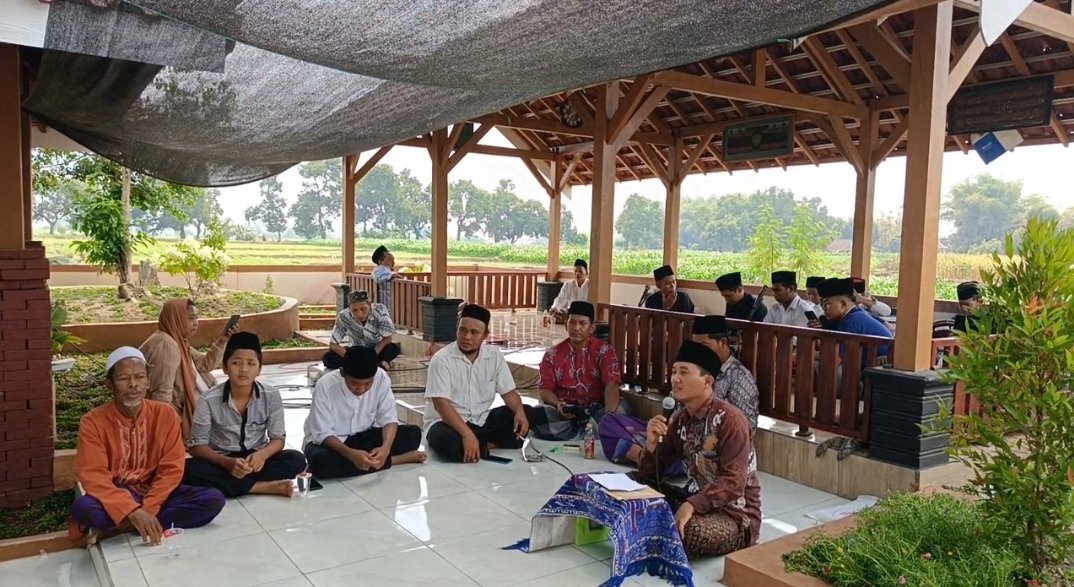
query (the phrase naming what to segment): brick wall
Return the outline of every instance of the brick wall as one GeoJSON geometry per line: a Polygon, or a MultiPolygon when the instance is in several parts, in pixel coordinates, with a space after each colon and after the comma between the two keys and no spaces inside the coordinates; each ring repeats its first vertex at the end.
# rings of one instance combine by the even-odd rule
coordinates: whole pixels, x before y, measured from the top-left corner
{"type": "Polygon", "coordinates": [[[39,242],[30,242],[24,250],[0,250],[0,507],[19,506],[48,495],[52,490],[52,467],[54,444],[54,414],[51,372],[50,296],[46,283],[49,276],[49,266],[44,249],[39,242]]]}

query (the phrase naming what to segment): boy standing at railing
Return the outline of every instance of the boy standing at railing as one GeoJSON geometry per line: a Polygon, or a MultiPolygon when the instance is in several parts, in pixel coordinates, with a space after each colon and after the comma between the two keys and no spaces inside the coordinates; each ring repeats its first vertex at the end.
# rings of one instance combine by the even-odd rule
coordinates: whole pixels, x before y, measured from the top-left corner
{"type": "Polygon", "coordinates": [[[377,286],[377,296],[376,301],[386,307],[390,315],[392,304],[391,280],[399,278],[399,274],[394,271],[395,257],[385,246],[381,245],[376,248],[372,255],[372,262],[376,265],[371,274],[377,286]]]}

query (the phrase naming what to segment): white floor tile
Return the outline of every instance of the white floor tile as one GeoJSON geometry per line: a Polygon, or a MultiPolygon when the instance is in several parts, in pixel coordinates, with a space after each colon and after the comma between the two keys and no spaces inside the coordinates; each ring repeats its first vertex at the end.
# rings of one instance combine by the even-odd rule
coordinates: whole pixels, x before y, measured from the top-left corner
{"type": "Polygon", "coordinates": [[[448,463],[437,461],[431,455],[429,465],[467,487],[476,489],[490,486],[494,484],[528,481],[538,477],[555,473],[550,467],[558,467],[551,463],[526,463],[521,460],[520,451],[493,450],[495,455],[513,459],[510,464],[502,464],[486,461],[480,461],[476,463],[448,463]]]}
{"type": "MultiPolygon", "coordinates": [[[[209,524],[200,528],[186,529],[180,539],[180,549],[185,549],[239,537],[260,534],[265,531],[237,500],[228,500],[225,507],[217,517],[209,524]]],[[[138,535],[128,535],[131,542],[134,555],[138,557],[151,556],[162,554],[168,545],[167,539],[161,546],[153,546],[143,543],[138,535]]]]}
{"type": "Polygon", "coordinates": [[[454,480],[443,472],[429,466],[404,465],[381,472],[353,478],[343,481],[344,485],[352,491],[377,508],[411,505],[433,498],[468,492],[469,488],[454,480]]]}
{"type": "Polygon", "coordinates": [[[333,568],[307,575],[315,587],[352,587],[356,585],[383,586],[415,586],[419,585],[454,586],[473,586],[478,585],[460,571],[444,560],[427,547],[422,547],[417,549],[333,568]]]}
{"type": "Polygon", "coordinates": [[[0,584],[9,585],[29,585],[45,587],[70,587],[97,586],[99,583],[88,552],[83,549],[72,549],[59,552],[33,556],[0,563],[0,584]]]}
{"type": "Polygon", "coordinates": [[[166,554],[138,558],[147,581],[151,587],[209,586],[250,587],[286,578],[300,576],[300,571],[267,534],[261,534],[184,548],[178,558],[168,558],[166,554]]]}
{"type": "Polygon", "coordinates": [[[132,556],[131,558],[108,564],[108,571],[115,587],[149,587],[147,583],[138,560],[132,556]]]}
{"type": "Polygon", "coordinates": [[[439,555],[479,584],[489,587],[495,587],[525,581],[592,563],[593,559],[572,546],[562,546],[531,553],[527,553],[517,550],[503,550],[504,546],[510,545],[529,535],[529,525],[522,521],[500,529],[482,533],[460,539],[433,544],[432,548],[439,555]]]}
{"type": "Polygon", "coordinates": [[[614,547],[610,541],[603,541],[587,545],[575,547],[597,561],[606,562],[610,562],[614,555],[614,547]]]}
{"type": "Polygon", "coordinates": [[[129,541],[129,534],[122,534],[99,542],[102,554],[107,562],[125,560],[135,556],[129,541]]]}
{"type": "Polygon", "coordinates": [[[761,509],[763,515],[772,516],[802,509],[824,502],[834,497],[833,495],[813,488],[762,472],[758,474],[761,487],[761,509]]]}
{"type": "Polygon", "coordinates": [[[501,506],[526,519],[530,519],[555,493],[567,479],[565,473],[561,476],[548,476],[525,481],[492,485],[475,490],[501,506]]]}
{"type": "MultiPolygon", "coordinates": [[[[610,569],[607,564],[599,562],[593,562],[582,566],[515,584],[514,587],[592,587],[607,581],[610,577],[610,569]]],[[[512,584],[510,577],[504,577],[504,585],[512,584]]],[[[624,582],[624,586],[634,584],[629,580],[624,582]]]]}
{"type": "Polygon", "coordinates": [[[303,577],[294,577],[268,583],[257,586],[258,587],[313,587],[312,583],[307,578],[303,577]]]}
{"type": "Polygon", "coordinates": [[[372,506],[337,481],[325,481],[323,489],[311,492],[307,498],[295,497],[289,499],[278,496],[245,496],[238,500],[263,528],[270,531],[373,510],[372,506]]]}
{"type": "Polygon", "coordinates": [[[420,542],[409,533],[380,512],[372,511],[274,531],[270,534],[274,540],[303,573],[308,573],[406,550],[421,546],[420,542]]]}
{"type": "Polygon", "coordinates": [[[472,492],[430,500],[421,504],[381,510],[406,530],[425,543],[442,542],[516,524],[523,519],[478,494],[472,492]]]}
{"type": "MultiPolygon", "coordinates": [[[[724,572],[725,556],[718,557],[701,557],[691,560],[691,569],[693,573],[693,581],[696,586],[707,586],[720,585],[724,572]]],[[[630,578],[637,584],[647,587],[667,587],[669,584],[665,579],[646,574],[630,578]]]]}
{"type": "Polygon", "coordinates": [[[839,497],[834,498],[796,510],[779,514],[769,515],[763,515],[762,520],[760,541],[764,542],[787,535],[818,526],[820,523],[804,515],[816,510],[841,505],[850,501],[839,497]]]}

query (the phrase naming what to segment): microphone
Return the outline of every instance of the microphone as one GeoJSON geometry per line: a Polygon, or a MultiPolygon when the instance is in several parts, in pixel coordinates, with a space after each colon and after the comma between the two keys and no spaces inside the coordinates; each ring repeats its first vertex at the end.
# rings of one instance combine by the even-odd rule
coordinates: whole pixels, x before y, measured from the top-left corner
{"type": "Polygon", "coordinates": [[[765,295],[769,290],[769,287],[767,285],[763,285],[756,299],[748,319],[749,321],[753,322],[757,321],[757,317],[756,313],[760,308],[763,304],[763,299],[765,295]]]}
{"type": "MultiPolygon", "coordinates": [[[[670,396],[666,396],[662,401],[663,415],[667,421],[672,414],[676,406],[676,401],[670,396]]],[[[662,443],[663,439],[662,434],[658,439],[658,443],[662,443]]]]}

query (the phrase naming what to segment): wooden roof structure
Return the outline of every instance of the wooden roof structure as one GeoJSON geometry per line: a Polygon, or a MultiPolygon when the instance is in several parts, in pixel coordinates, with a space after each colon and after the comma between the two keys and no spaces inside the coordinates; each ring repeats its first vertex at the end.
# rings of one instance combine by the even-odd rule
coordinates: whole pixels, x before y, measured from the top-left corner
{"type": "MultiPolygon", "coordinates": [[[[616,152],[616,180],[621,181],[659,178],[668,164],[667,148],[680,138],[688,153],[702,147],[690,160],[689,173],[730,172],[842,161],[856,164],[853,144],[859,142],[860,118],[868,108],[879,112],[877,163],[888,155],[904,155],[914,16],[907,11],[931,2],[902,0],[872,14],[806,37],[798,46],[788,41],[617,82],[625,104],[636,105],[644,115],[636,119],[614,118],[610,127],[631,130],[631,139],[616,152]],[[794,153],[786,157],[734,162],[722,160],[722,129],[729,124],[778,114],[794,114],[794,153]]],[[[1074,113],[1074,39],[1043,33],[1030,17],[1018,21],[990,47],[973,47],[980,42],[976,1],[962,0],[956,3],[952,34],[952,55],[955,61],[968,52],[983,51],[968,65],[965,85],[1051,74],[1056,76],[1051,125],[1021,130],[1026,145],[1069,144],[1074,113]]],[[[593,116],[598,93],[591,87],[554,94],[471,120],[475,122],[514,130],[510,138],[524,159],[547,159],[567,155],[569,164],[565,185],[587,185],[593,182],[592,155],[593,116]],[[560,115],[566,103],[582,124],[569,128],[560,115]]],[[[947,136],[945,147],[947,151],[970,151],[969,136],[947,136]]],[[[1070,0],[1045,0],[1038,8],[1070,11],[1070,0]]],[[[495,153],[496,148],[475,145],[475,152],[495,153]]],[[[1049,15],[1038,10],[1041,20],[1049,15]]]]}

